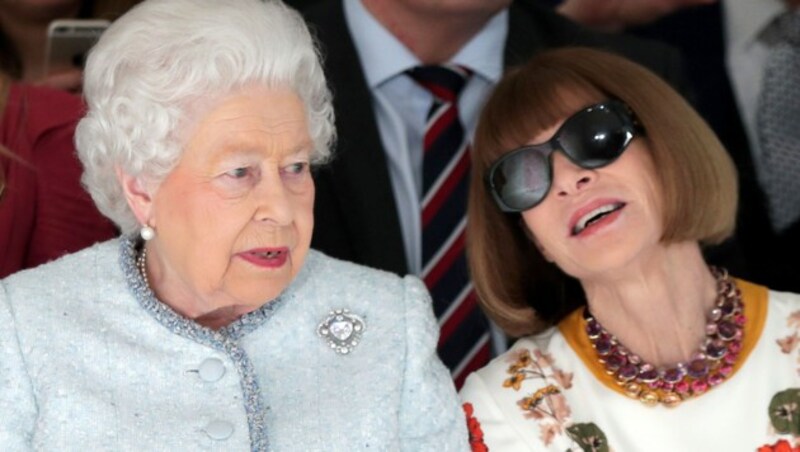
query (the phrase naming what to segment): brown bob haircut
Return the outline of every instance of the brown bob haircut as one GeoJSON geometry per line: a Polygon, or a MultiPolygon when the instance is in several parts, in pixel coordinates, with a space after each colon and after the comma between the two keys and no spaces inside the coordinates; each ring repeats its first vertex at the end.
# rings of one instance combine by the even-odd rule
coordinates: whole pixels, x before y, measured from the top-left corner
{"type": "Polygon", "coordinates": [[[484,176],[491,164],[504,154],[529,142],[537,134],[585,107],[609,99],[620,99],[632,109],[645,132],[636,139],[645,139],[657,170],[663,198],[662,244],[696,241],[702,244],[716,244],[730,236],[734,228],[737,200],[737,185],[735,168],[725,149],[705,122],[679,94],[652,72],[624,58],[602,51],[585,48],[564,48],[540,53],[523,66],[510,70],[495,88],[481,114],[475,138],[468,210],[467,236],[469,267],[483,309],[507,334],[516,337],[535,333],[555,323],[586,302],[580,283],[543,258],[528,236],[520,215],[502,213],[485,187],[484,176]]]}

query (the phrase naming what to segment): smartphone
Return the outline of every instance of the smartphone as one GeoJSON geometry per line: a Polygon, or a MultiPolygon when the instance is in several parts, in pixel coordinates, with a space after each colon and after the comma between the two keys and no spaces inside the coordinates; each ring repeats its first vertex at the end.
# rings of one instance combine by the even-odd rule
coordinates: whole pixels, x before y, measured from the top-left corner
{"type": "Polygon", "coordinates": [[[73,68],[82,68],[87,54],[91,47],[96,43],[100,36],[110,24],[109,20],[93,19],[59,19],[51,22],[48,28],[45,67],[45,75],[73,68]]]}

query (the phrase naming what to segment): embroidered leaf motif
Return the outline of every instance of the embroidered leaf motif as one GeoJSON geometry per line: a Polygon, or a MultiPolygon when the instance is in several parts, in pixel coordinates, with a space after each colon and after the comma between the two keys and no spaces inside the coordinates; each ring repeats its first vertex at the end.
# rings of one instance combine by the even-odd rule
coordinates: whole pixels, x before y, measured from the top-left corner
{"type": "Polygon", "coordinates": [[[577,423],[566,428],[569,435],[579,446],[583,452],[610,452],[606,436],[594,423],[577,423]]]}
{"type": "Polygon", "coordinates": [[[774,395],[769,405],[769,417],[774,428],[781,433],[790,433],[794,435],[800,435],[800,388],[790,388],[774,395]]]}
{"type": "Polygon", "coordinates": [[[796,328],[800,328],[800,311],[796,311],[791,314],[790,315],[787,321],[788,326],[796,328]]]}
{"type": "Polygon", "coordinates": [[[540,432],[540,438],[545,446],[549,446],[554,438],[558,435],[562,434],[561,425],[556,423],[543,423],[539,424],[540,432]]]}
{"type": "Polygon", "coordinates": [[[571,412],[570,408],[565,398],[557,387],[552,384],[538,390],[533,394],[518,401],[518,406],[526,412],[526,417],[537,419],[543,419],[547,418],[555,420],[559,424],[563,424],[567,422],[571,412]]]}
{"type": "MultiPolygon", "coordinates": [[[[774,395],[770,402],[768,410],[770,421],[774,429],[781,433],[791,433],[797,438],[800,434],[800,388],[790,388],[774,395]]],[[[788,327],[794,329],[793,334],[775,340],[783,354],[794,354],[800,344],[800,309],[789,314],[786,322],[788,327]]],[[[795,356],[795,363],[800,365],[800,354],[795,356]]],[[[779,442],[775,446],[781,445],[776,450],[784,450],[783,443],[779,442]]],[[[773,446],[766,445],[760,449],[769,450],[773,446]]],[[[800,366],[796,370],[798,376],[800,376],[800,366]]]]}
{"type": "Polygon", "coordinates": [[[521,384],[525,379],[525,374],[522,372],[516,372],[509,378],[504,381],[503,387],[510,387],[517,391],[521,388],[521,384]]]}
{"type": "MultiPolygon", "coordinates": [[[[542,386],[538,390],[523,397],[517,401],[517,405],[523,412],[525,418],[535,420],[538,424],[541,442],[548,447],[557,436],[565,435],[583,451],[609,452],[606,436],[594,423],[573,424],[571,418],[571,409],[563,392],[571,388],[573,376],[572,372],[565,372],[557,366],[552,355],[537,349],[530,350],[521,349],[509,354],[507,373],[509,377],[503,381],[502,387],[521,392],[525,380],[542,380],[542,386]]],[[[578,449],[569,448],[568,452],[578,449]]]]}
{"type": "Polygon", "coordinates": [[[794,351],[797,347],[800,342],[800,336],[796,330],[793,335],[785,337],[781,339],[777,339],[776,341],[780,348],[783,353],[788,354],[794,351]]]}
{"type": "Polygon", "coordinates": [[[554,361],[551,354],[543,352],[537,349],[534,352],[535,359],[534,360],[536,364],[540,367],[544,368],[553,367],[554,361]]]}
{"type": "Polygon", "coordinates": [[[553,377],[560,386],[564,389],[570,389],[572,385],[572,381],[573,375],[572,373],[565,372],[558,368],[554,368],[553,377]]]}

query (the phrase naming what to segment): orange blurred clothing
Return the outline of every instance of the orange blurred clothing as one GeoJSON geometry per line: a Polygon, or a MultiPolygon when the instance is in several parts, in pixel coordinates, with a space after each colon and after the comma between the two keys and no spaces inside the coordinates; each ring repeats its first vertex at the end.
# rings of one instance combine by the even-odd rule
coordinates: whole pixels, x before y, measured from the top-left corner
{"type": "Polygon", "coordinates": [[[5,187],[0,194],[0,278],[25,268],[32,267],[115,236],[117,232],[113,224],[99,213],[89,195],[80,185],[81,165],[76,155],[73,141],[75,126],[85,110],[80,98],[65,92],[47,88],[10,83],[5,79],[0,81],[7,96],[0,94],[2,114],[0,125],[0,142],[6,149],[0,152],[0,180],[5,180],[5,187]]]}

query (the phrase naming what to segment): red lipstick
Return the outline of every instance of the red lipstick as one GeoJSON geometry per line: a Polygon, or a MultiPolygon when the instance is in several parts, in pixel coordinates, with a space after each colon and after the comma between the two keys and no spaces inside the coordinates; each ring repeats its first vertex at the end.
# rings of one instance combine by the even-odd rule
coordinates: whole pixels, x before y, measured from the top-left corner
{"type": "Polygon", "coordinates": [[[238,256],[254,265],[264,268],[278,268],[284,265],[289,255],[289,251],[288,247],[277,247],[275,248],[257,248],[238,253],[238,256]]]}
{"type": "Polygon", "coordinates": [[[625,207],[625,203],[618,200],[606,199],[599,199],[589,203],[575,211],[571,217],[569,223],[569,231],[571,236],[585,235],[604,225],[612,222],[619,216],[619,212],[625,207]]]}

